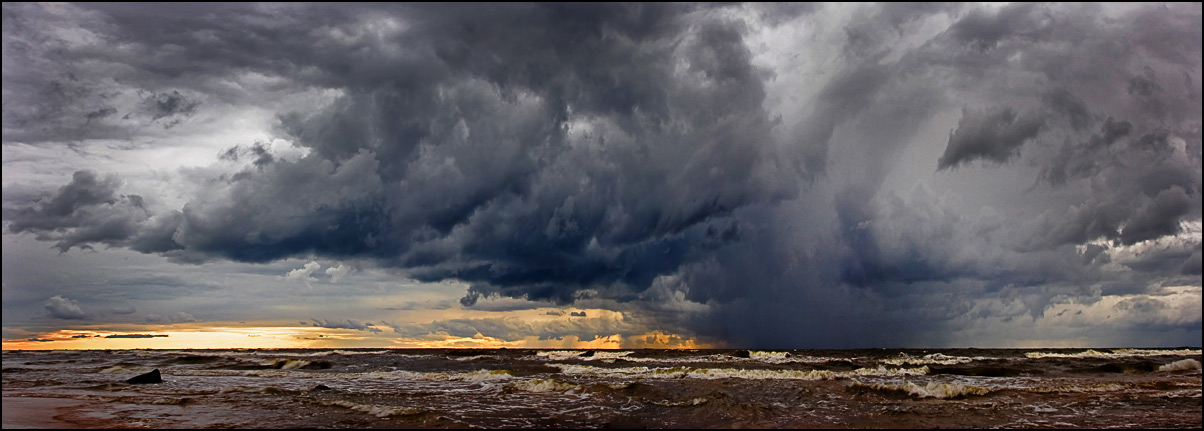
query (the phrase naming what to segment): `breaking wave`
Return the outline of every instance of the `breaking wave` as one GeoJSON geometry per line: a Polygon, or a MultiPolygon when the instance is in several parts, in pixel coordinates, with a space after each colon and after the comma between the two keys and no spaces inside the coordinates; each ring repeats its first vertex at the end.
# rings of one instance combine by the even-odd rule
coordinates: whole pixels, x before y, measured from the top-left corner
{"type": "Polygon", "coordinates": [[[1188,355],[1202,355],[1202,350],[1182,349],[1175,350],[1155,349],[1127,349],[1116,349],[1112,351],[1099,351],[1091,349],[1082,352],[1072,353],[1040,352],[1029,352],[1025,353],[1026,357],[1031,359],[1050,358],[1113,358],[1124,357],[1147,356],[1188,355]]]}
{"type": "Polygon", "coordinates": [[[853,387],[859,389],[869,389],[890,392],[903,392],[918,398],[931,398],[946,399],[962,397],[973,395],[979,396],[988,394],[993,390],[977,386],[954,383],[948,383],[930,382],[925,385],[919,385],[912,382],[894,383],[864,383],[854,380],[853,387]]]}
{"type": "Polygon", "coordinates": [[[813,370],[777,370],[755,369],[674,367],[658,368],[640,367],[607,368],[573,364],[550,364],[565,374],[628,378],[665,379],[691,378],[700,379],[725,379],[729,378],[761,380],[781,379],[802,380],[831,380],[861,376],[877,376],[881,377],[926,375],[929,371],[928,367],[912,368],[861,368],[849,371],[813,370]]]}
{"type": "Polygon", "coordinates": [[[949,356],[939,353],[935,353],[919,357],[909,355],[905,353],[900,353],[899,357],[883,359],[881,362],[892,365],[900,366],[905,365],[956,365],[971,362],[975,360],[989,358],[975,358],[956,356],[949,356]]]}
{"type": "Polygon", "coordinates": [[[355,373],[358,375],[393,380],[447,381],[475,382],[479,382],[503,380],[508,380],[514,378],[510,370],[480,370],[468,372],[416,372],[401,370],[393,371],[377,371],[365,373],[355,373]]]}
{"type": "Polygon", "coordinates": [[[361,412],[373,415],[379,418],[384,418],[392,416],[405,416],[426,413],[427,410],[395,406],[371,405],[339,400],[318,402],[324,405],[342,407],[361,412]]]}
{"type": "Polygon", "coordinates": [[[1112,392],[1125,390],[1126,386],[1114,383],[1104,383],[1106,384],[1082,385],[1052,386],[1041,386],[1023,389],[1027,391],[1039,393],[1076,393],[1099,392],[1112,392]]]}
{"type": "Polygon", "coordinates": [[[528,392],[549,393],[560,393],[573,394],[580,393],[584,388],[580,385],[575,384],[552,379],[527,379],[513,382],[511,386],[516,389],[528,392]]]}
{"type": "Polygon", "coordinates": [[[1158,371],[1163,372],[1198,369],[1202,369],[1202,365],[1200,361],[1193,359],[1184,359],[1159,366],[1158,371]]]}
{"type": "Polygon", "coordinates": [[[589,350],[587,351],[540,351],[536,353],[536,356],[547,358],[549,360],[583,360],[594,361],[592,360],[611,362],[621,359],[626,360],[636,360],[644,358],[627,358],[627,356],[632,354],[632,351],[611,351],[589,350]]]}
{"type": "Polygon", "coordinates": [[[253,370],[179,370],[174,374],[190,376],[241,376],[256,377],[334,379],[356,379],[367,378],[385,380],[482,382],[489,381],[508,380],[514,377],[510,370],[480,370],[465,372],[418,372],[402,370],[384,371],[375,371],[360,373],[299,373],[292,371],[284,371],[277,369],[253,370]]]}

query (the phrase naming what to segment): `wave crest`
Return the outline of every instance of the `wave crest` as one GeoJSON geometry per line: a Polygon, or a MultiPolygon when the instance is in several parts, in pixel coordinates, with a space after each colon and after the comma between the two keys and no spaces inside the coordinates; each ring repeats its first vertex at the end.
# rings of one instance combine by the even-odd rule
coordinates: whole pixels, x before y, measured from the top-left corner
{"type": "Polygon", "coordinates": [[[1196,369],[1197,370],[1201,369],[1202,365],[1200,361],[1193,359],[1184,359],[1160,366],[1156,371],[1165,372],[1196,369]]]}
{"type": "Polygon", "coordinates": [[[947,383],[931,382],[922,386],[912,382],[894,383],[863,383],[855,380],[852,387],[891,392],[903,392],[918,398],[931,398],[946,399],[962,397],[973,395],[979,396],[991,393],[991,389],[977,386],[954,383],[947,383]]]}
{"type": "Polygon", "coordinates": [[[607,368],[575,364],[552,364],[565,374],[628,378],[667,379],[687,378],[706,379],[722,379],[731,378],[761,380],[783,379],[798,380],[830,380],[863,376],[889,377],[894,376],[914,376],[925,375],[929,373],[928,367],[912,368],[861,368],[849,371],[811,370],[783,370],[679,367],[663,368],[635,367],[607,368]]]}

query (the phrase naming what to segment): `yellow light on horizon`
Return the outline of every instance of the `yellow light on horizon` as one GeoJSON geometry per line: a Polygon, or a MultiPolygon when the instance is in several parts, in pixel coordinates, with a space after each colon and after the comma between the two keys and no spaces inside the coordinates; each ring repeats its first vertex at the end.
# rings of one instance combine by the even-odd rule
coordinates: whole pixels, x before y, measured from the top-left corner
{"type": "MultiPolygon", "coordinates": [[[[286,323],[268,322],[257,322],[247,326],[242,322],[198,322],[185,324],[137,325],[133,324],[75,329],[67,329],[41,334],[32,338],[52,340],[48,342],[20,339],[3,339],[3,350],[80,350],[129,349],[278,349],[301,348],[470,348],[597,349],[674,348],[687,349],[720,347],[700,342],[692,338],[657,330],[638,335],[600,334],[583,336],[571,335],[558,338],[541,338],[534,336],[508,340],[476,334],[470,337],[453,336],[446,333],[437,333],[415,338],[377,332],[307,326],[290,326],[286,323]],[[130,337],[138,335],[154,337],[130,337]]],[[[536,316],[540,319],[550,319],[555,317],[536,316]]]]}

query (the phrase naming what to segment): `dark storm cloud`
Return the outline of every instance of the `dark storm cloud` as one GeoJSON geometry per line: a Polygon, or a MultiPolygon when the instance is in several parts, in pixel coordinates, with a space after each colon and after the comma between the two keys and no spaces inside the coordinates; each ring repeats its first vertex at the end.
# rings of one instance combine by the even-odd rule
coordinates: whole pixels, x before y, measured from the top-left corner
{"type": "MultiPolygon", "coordinates": [[[[295,257],[371,260],[419,281],[461,280],[470,286],[460,304],[475,308],[482,298],[509,297],[564,304],[601,298],[634,307],[698,334],[760,347],[905,345],[944,328],[953,318],[1040,318],[1055,297],[1099,299],[1083,285],[1141,293],[1146,286],[1199,274],[1199,240],[1154,259],[1124,261],[1137,271],[1112,281],[1102,268],[1125,247],[1183,234],[1185,225],[1200,221],[1200,14],[1198,5],[1141,6],[1110,17],[1101,5],[854,5],[836,30],[836,55],[796,93],[815,95],[795,112],[769,112],[769,86],[802,72],[760,67],[752,37],[762,28],[813,19],[831,6],[604,4],[460,5],[84,5],[56,10],[38,5],[5,4],[5,53],[6,73],[4,141],[44,145],[131,130],[121,117],[151,122],[160,131],[222,104],[253,104],[303,90],[323,92],[326,103],[279,107],[276,134],[309,151],[303,157],[283,158],[261,143],[227,143],[220,159],[251,164],[241,173],[204,178],[182,208],[153,214],[115,178],[80,170],[66,186],[35,201],[5,201],[4,216],[12,233],[31,233],[63,250],[103,243],[195,264],[220,259],[260,263],[295,257]],[[939,138],[936,179],[1030,175],[1035,180],[1025,196],[989,196],[1004,203],[986,212],[918,187],[912,195],[884,191],[890,174],[913,169],[901,162],[939,114],[961,111],[957,125],[939,138]],[[135,92],[110,88],[107,72],[142,86],[135,92]],[[669,303],[707,304],[707,313],[673,313],[669,303]],[[64,32],[81,27],[104,43],[70,40],[64,32]]],[[[526,331],[553,338],[572,332],[501,321],[445,321],[405,333],[514,338],[526,331]]],[[[313,320],[313,326],[379,331],[365,322],[313,320]]]]}
{"type": "Polygon", "coordinates": [[[986,111],[964,111],[957,128],[950,133],[949,141],[944,153],[938,161],[938,169],[947,169],[977,159],[981,159],[1001,163],[1006,162],[1017,154],[1020,146],[1037,136],[1043,123],[1042,119],[1031,113],[1017,113],[1010,106],[986,111]]]}
{"type": "MultiPolygon", "coordinates": [[[[311,62],[323,76],[346,84],[345,95],[321,110],[282,115],[281,129],[314,151],[301,161],[269,164],[270,155],[255,151],[260,172],[246,172],[217,186],[222,192],[195,198],[179,213],[155,218],[157,229],[137,237],[146,251],[163,251],[185,262],[219,258],[262,263],[311,251],[323,256],[383,258],[409,268],[418,280],[460,279],[473,283],[465,302],[485,294],[569,302],[579,290],[603,285],[636,292],[691,258],[702,229],[744,205],[789,197],[791,184],[776,178],[769,119],[762,108],[764,72],[752,66],[741,23],[704,15],[686,18],[694,7],[657,5],[537,5],[500,8],[483,15],[477,8],[420,6],[398,12],[397,19],[414,30],[375,41],[355,42],[370,50],[384,49],[378,43],[407,43],[411,54],[350,62],[366,70],[348,71],[327,59],[285,51],[288,59],[311,62]],[[377,67],[394,71],[388,76],[374,74],[377,67]]],[[[120,25],[139,13],[118,6],[107,11],[118,25],[117,35],[145,37],[143,44],[164,44],[174,36],[120,25]]],[[[162,92],[153,97],[160,116],[187,112],[195,105],[162,92]]],[[[114,244],[135,240],[129,232],[102,238],[114,244]]],[[[168,21],[190,24],[181,10],[166,12],[168,21]]],[[[223,157],[235,159],[245,150],[230,150],[223,157]]],[[[64,248],[83,243],[65,240],[64,248]]],[[[341,57],[342,50],[321,53],[341,57]]]]}
{"type": "Polygon", "coordinates": [[[179,248],[170,239],[171,231],[163,231],[162,226],[165,221],[170,222],[172,215],[154,216],[145,208],[142,197],[138,195],[120,195],[116,192],[122,181],[112,175],[101,178],[94,171],[76,171],[70,182],[48,196],[43,197],[33,204],[19,208],[5,207],[4,216],[12,233],[34,232],[40,240],[55,241],[55,247],[64,252],[73,247],[83,247],[90,243],[124,246],[143,252],[158,252],[179,248]]]}
{"type": "Polygon", "coordinates": [[[196,100],[191,100],[187,97],[183,95],[177,90],[173,90],[171,93],[153,94],[147,97],[144,102],[146,106],[146,110],[151,117],[153,121],[161,123],[164,128],[170,128],[178,124],[195,113],[201,102],[196,100]]]}

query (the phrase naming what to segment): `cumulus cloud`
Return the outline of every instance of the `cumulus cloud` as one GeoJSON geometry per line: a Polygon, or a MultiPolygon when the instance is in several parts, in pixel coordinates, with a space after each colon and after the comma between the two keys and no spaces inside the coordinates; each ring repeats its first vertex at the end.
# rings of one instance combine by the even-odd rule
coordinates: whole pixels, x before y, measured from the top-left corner
{"type": "Polygon", "coordinates": [[[153,216],[146,208],[141,195],[117,195],[120,180],[112,175],[101,177],[94,171],[82,170],[74,173],[70,182],[51,194],[38,199],[36,203],[19,208],[5,208],[4,215],[9,231],[14,233],[33,232],[39,240],[55,241],[55,247],[64,252],[74,247],[89,247],[90,242],[116,246],[124,246],[141,252],[161,252],[179,248],[170,238],[171,232],[163,230],[164,223],[172,223],[172,215],[153,216]]]}
{"type": "Polygon", "coordinates": [[[68,320],[76,320],[85,319],[89,317],[88,313],[84,312],[77,301],[57,295],[48,299],[44,306],[45,309],[51,317],[68,320]]]}
{"type": "Polygon", "coordinates": [[[336,267],[331,267],[326,269],[325,273],[329,276],[332,283],[337,283],[341,280],[347,275],[351,268],[348,265],[341,264],[336,267]]]}
{"type": "Polygon", "coordinates": [[[321,265],[314,261],[306,263],[302,268],[291,270],[284,276],[285,279],[293,281],[305,281],[307,284],[314,279],[310,275],[320,269],[321,265]]]}

